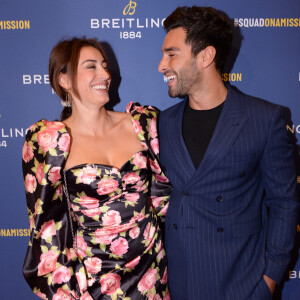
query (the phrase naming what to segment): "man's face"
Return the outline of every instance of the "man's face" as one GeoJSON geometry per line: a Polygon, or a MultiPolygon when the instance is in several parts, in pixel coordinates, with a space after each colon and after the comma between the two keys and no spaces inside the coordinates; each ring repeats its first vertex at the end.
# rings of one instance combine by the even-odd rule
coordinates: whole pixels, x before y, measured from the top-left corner
{"type": "Polygon", "coordinates": [[[166,36],[162,48],[163,56],[158,67],[159,72],[163,73],[168,79],[169,95],[172,97],[182,97],[191,94],[193,90],[196,86],[200,79],[200,72],[198,69],[196,57],[193,56],[191,50],[191,45],[186,44],[186,34],[185,30],[181,27],[170,30],[166,36]]]}

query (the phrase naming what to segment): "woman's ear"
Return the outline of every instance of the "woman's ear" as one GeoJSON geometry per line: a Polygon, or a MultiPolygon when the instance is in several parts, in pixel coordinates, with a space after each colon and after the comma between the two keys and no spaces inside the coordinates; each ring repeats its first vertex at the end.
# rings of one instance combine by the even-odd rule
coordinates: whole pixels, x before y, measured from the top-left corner
{"type": "Polygon", "coordinates": [[[59,85],[66,90],[70,90],[72,87],[71,79],[70,78],[68,74],[60,73],[59,76],[59,85]]]}

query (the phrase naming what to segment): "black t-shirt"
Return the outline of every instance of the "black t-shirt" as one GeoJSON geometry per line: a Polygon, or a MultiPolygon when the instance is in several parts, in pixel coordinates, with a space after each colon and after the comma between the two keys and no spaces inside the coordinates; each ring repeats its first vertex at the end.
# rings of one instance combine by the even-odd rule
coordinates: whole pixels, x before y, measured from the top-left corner
{"type": "Polygon", "coordinates": [[[218,106],[212,109],[206,110],[195,110],[190,107],[188,101],[184,110],[182,127],[183,137],[187,148],[195,167],[198,168],[203,158],[212,136],[216,125],[220,115],[224,102],[218,106]]]}

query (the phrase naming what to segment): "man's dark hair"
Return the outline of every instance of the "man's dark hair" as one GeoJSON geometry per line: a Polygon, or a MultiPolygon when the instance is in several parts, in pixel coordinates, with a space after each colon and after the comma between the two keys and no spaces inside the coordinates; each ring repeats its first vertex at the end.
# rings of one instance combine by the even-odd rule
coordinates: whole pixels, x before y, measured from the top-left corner
{"type": "Polygon", "coordinates": [[[227,15],[211,7],[202,7],[194,6],[192,7],[179,7],[172,12],[164,21],[164,26],[167,31],[168,32],[173,29],[181,27],[185,30],[187,34],[186,43],[191,45],[191,49],[194,56],[195,56],[202,50],[208,46],[212,46],[216,49],[215,64],[217,70],[222,71],[224,67],[230,51],[231,49],[233,35],[232,32],[232,28],[230,20],[227,15]]]}

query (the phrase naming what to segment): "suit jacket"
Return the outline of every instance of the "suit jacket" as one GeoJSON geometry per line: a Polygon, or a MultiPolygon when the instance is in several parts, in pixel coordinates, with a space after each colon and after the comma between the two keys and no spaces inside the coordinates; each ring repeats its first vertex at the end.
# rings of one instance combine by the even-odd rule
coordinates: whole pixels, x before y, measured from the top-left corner
{"type": "Polygon", "coordinates": [[[229,86],[227,97],[212,137],[200,166],[196,170],[184,142],[182,134],[182,118],[187,99],[162,112],[159,121],[160,147],[160,158],[166,174],[173,186],[166,222],[165,242],[168,259],[168,275],[172,300],[194,299],[213,300],[272,299],[269,289],[263,278],[264,274],[276,281],[280,281],[289,261],[296,231],[297,215],[296,176],[293,154],[293,146],[288,136],[281,107],[241,93],[229,86]]]}

